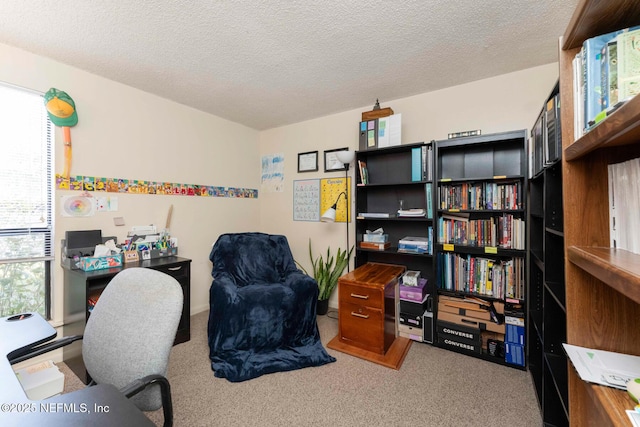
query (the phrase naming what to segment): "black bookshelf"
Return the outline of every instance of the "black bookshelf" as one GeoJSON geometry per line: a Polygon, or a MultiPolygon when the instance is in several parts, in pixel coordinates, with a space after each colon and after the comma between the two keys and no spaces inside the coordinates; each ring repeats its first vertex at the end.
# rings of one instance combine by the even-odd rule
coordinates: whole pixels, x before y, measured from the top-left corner
{"type": "Polygon", "coordinates": [[[482,359],[520,369],[526,369],[526,298],[527,288],[526,265],[527,175],[528,167],[526,130],[435,141],[436,180],[434,189],[436,206],[434,238],[436,242],[434,256],[437,293],[439,301],[454,297],[463,303],[476,297],[497,310],[499,321],[472,317],[468,309],[461,309],[458,314],[444,311],[444,305],[435,315],[439,330],[441,325],[463,324],[469,320],[471,327],[466,329],[473,338],[470,342],[459,341],[461,345],[446,345],[452,338],[438,335],[437,343],[441,347],[482,359]],[[452,217],[463,218],[461,227],[447,222],[452,217]],[[478,268],[482,269],[480,275],[472,276],[470,272],[472,263],[476,275],[478,268]],[[494,240],[486,238],[487,234],[496,235],[494,240]],[[463,235],[464,244],[458,240],[463,235]],[[507,215],[510,221],[503,220],[507,215]]]}
{"type": "MultiPolygon", "coordinates": [[[[548,118],[547,111],[551,111],[554,105],[559,105],[558,85],[556,85],[547,99],[532,131],[531,140],[534,145],[539,144],[541,149],[533,150],[534,163],[539,167],[533,170],[534,175],[529,181],[528,193],[529,217],[529,269],[528,318],[529,368],[544,424],[558,427],[569,426],[567,358],[562,346],[567,340],[565,286],[563,207],[561,149],[551,158],[545,156],[546,152],[541,147],[561,147],[561,137],[557,130],[559,121],[548,118]]],[[[555,113],[559,118],[559,110],[555,113]]],[[[557,152],[551,149],[552,154],[557,152]]]]}

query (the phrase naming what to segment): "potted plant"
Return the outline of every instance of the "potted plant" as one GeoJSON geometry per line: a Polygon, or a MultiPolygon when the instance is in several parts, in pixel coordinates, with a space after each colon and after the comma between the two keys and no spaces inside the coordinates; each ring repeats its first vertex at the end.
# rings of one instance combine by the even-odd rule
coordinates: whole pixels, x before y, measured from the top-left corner
{"type": "Polygon", "coordinates": [[[312,251],[311,242],[309,239],[309,254],[313,269],[313,274],[311,275],[297,262],[298,266],[308,275],[312,276],[318,283],[319,290],[317,312],[318,315],[323,315],[327,313],[328,309],[328,302],[333,290],[337,287],[338,280],[347,266],[353,251],[353,246],[348,252],[339,248],[335,257],[331,253],[331,247],[327,248],[326,258],[320,255],[315,259],[312,251]]]}

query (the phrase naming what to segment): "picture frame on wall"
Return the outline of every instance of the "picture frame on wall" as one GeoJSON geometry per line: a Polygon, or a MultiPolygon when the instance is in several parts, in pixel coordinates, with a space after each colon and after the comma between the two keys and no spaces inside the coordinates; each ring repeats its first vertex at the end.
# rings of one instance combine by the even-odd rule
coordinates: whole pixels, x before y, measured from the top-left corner
{"type": "Polygon", "coordinates": [[[298,153],[298,173],[305,172],[311,172],[318,171],[318,151],[311,151],[313,152],[298,153]]]}
{"type": "Polygon", "coordinates": [[[346,169],[345,165],[339,161],[336,154],[341,151],[349,151],[348,146],[343,148],[333,149],[324,151],[324,171],[326,172],[345,171],[346,169]]]}

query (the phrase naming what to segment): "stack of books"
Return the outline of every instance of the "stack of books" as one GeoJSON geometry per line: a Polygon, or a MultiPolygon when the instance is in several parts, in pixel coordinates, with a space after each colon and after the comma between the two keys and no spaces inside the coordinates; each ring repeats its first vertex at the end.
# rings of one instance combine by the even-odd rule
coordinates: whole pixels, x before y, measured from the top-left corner
{"type": "Polygon", "coordinates": [[[425,209],[420,209],[414,208],[412,209],[404,209],[398,210],[397,215],[399,217],[425,217],[426,213],[425,209]]]}
{"type": "MultiPolygon", "coordinates": [[[[407,236],[399,240],[398,247],[398,252],[407,253],[428,254],[432,254],[431,236],[425,237],[407,236]]],[[[430,233],[432,229],[430,226],[430,233]]]]}

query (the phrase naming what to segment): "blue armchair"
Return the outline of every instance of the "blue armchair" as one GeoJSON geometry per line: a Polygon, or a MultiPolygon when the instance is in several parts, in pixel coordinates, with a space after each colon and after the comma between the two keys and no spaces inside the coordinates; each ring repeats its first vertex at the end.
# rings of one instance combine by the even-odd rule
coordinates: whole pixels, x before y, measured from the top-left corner
{"type": "Polygon", "coordinates": [[[326,352],[320,341],[316,320],[316,308],[318,293],[317,281],[297,269],[286,236],[260,233],[230,233],[219,236],[209,256],[213,264],[212,275],[214,279],[210,288],[210,311],[208,325],[208,340],[211,364],[215,376],[235,382],[251,379],[265,374],[322,365],[336,360],[326,352]]]}

